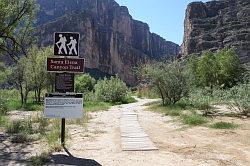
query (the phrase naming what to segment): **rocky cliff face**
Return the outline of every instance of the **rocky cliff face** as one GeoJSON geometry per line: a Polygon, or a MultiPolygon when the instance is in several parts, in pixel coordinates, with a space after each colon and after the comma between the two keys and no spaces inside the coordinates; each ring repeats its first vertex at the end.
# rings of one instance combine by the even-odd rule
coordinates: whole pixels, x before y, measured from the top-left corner
{"type": "Polygon", "coordinates": [[[250,0],[219,0],[205,3],[199,2],[194,2],[189,4],[186,10],[185,25],[184,39],[183,43],[181,47],[181,54],[185,56],[193,53],[197,53],[199,54],[207,50],[215,51],[224,47],[235,47],[240,56],[241,62],[250,62],[250,0]]]}
{"type": "Polygon", "coordinates": [[[38,16],[38,36],[40,36],[40,45],[45,46],[53,44],[53,36],[54,32],[67,31],[79,32],[81,36],[80,49],[80,56],[85,58],[87,68],[98,70],[112,75],[117,74],[129,84],[134,84],[136,80],[132,70],[135,67],[141,64],[147,63],[164,58],[173,58],[179,53],[179,46],[172,42],[167,41],[156,34],[150,33],[149,26],[145,23],[135,20],[130,16],[127,8],[123,6],[119,6],[114,0],[45,0],[38,0],[41,11],[38,16]]]}

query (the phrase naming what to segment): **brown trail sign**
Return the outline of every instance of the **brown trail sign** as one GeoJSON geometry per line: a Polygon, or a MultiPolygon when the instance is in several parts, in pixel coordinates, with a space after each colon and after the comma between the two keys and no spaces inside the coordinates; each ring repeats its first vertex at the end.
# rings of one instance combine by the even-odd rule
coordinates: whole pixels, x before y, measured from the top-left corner
{"type": "Polygon", "coordinates": [[[47,71],[50,72],[58,72],[63,73],[61,72],[76,73],[83,73],[84,71],[84,59],[82,58],[47,58],[47,71]]]}
{"type": "Polygon", "coordinates": [[[79,98],[79,95],[80,94],[70,93],[67,92],[74,92],[74,73],[84,73],[84,58],[66,58],[69,56],[79,56],[79,43],[80,35],[79,33],[65,32],[59,32],[54,34],[54,55],[59,56],[63,56],[65,57],[51,58],[47,58],[47,71],[56,73],[55,81],[55,85],[56,95],[48,94],[45,100],[45,107],[44,116],[48,118],[62,118],[61,129],[61,143],[64,147],[65,141],[65,118],[83,118],[83,104],[82,93],[79,98]],[[78,96],[78,97],[71,97],[73,96],[78,96]]]}

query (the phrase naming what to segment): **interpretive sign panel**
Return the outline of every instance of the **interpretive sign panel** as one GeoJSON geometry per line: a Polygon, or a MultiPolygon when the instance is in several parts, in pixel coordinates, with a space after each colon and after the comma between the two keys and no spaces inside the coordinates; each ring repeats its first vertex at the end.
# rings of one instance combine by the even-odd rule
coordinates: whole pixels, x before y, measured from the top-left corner
{"type": "Polygon", "coordinates": [[[79,56],[79,39],[80,35],[79,33],[67,32],[58,32],[54,34],[54,55],[63,56],[79,56]]]}
{"type": "Polygon", "coordinates": [[[74,92],[74,74],[70,73],[56,73],[55,78],[55,91],[60,93],[73,92],[74,92]]]}
{"type": "Polygon", "coordinates": [[[44,112],[44,117],[47,118],[59,118],[72,119],[83,118],[83,95],[81,94],[74,94],[57,93],[53,94],[46,94],[46,96],[44,102],[45,109],[44,112]]]}
{"type": "Polygon", "coordinates": [[[50,72],[60,72],[77,73],[83,73],[84,71],[84,59],[82,58],[47,58],[47,71],[50,72]]]}

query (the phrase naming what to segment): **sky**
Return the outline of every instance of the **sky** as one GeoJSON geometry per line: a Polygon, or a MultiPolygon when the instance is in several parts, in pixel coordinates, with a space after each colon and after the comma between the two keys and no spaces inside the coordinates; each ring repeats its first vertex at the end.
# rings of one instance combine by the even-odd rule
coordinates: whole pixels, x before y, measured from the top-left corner
{"type": "MultiPolygon", "coordinates": [[[[170,41],[174,42],[180,45],[183,41],[184,27],[185,9],[190,2],[196,1],[194,0],[116,0],[117,4],[118,3],[122,6],[127,6],[129,10],[130,14],[134,19],[142,21],[148,23],[151,32],[153,32],[161,36],[167,40],[170,41]]],[[[197,0],[200,1],[206,2],[209,0],[197,0]]]]}

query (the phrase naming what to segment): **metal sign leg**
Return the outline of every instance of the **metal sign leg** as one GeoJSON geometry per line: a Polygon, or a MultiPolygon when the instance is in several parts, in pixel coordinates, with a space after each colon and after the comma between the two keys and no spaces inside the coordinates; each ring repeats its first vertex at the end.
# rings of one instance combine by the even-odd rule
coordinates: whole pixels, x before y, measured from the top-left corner
{"type": "Polygon", "coordinates": [[[61,145],[64,146],[65,144],[65,118],[62,118],[61,129],[61,145]]]}

